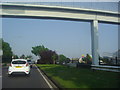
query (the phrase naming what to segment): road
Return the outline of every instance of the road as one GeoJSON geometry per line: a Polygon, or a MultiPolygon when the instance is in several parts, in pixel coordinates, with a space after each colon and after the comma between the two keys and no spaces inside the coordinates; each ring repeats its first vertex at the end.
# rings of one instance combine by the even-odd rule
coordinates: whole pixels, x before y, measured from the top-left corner
{"type": "Polygon", "coordinates": [[[16,75],[9,77],[8,77],[7,73],[8,67],[3,67],[2,70],[2,88],[50,88],[50,87],[43,77],[34,65],[32,69],[31,67],[31,72],[30,76],[22,75],[16,75]]]}
{"type": "Polygon", "coordinates": [[[2,89],[2,65],[0,61],[0,90],[2,89]]]}

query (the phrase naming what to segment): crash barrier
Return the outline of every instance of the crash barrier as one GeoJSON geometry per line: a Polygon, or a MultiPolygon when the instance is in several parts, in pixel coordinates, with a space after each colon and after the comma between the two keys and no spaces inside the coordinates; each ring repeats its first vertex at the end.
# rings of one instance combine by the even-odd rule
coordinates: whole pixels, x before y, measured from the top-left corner
{"type": "Polygon", "coordinates": [[[91,69],[94,70],[100,70],[109,71],[116,72],[120,72],[120,66],[112,66],[100,65],[91,65],[91,69]]]}

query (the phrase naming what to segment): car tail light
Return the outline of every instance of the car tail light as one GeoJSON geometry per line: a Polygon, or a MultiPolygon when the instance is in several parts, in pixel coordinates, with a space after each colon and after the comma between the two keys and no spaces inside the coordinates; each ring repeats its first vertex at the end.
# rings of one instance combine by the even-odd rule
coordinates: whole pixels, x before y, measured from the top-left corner
{"type": "Polygon", "coordinates": [[[28,63],[25,65],[28,66],[28,63]]]}
{"type": "Polygon", "coordinates": [[[11,67],[12,67],[12,64],[8,65],[11,67]]]}

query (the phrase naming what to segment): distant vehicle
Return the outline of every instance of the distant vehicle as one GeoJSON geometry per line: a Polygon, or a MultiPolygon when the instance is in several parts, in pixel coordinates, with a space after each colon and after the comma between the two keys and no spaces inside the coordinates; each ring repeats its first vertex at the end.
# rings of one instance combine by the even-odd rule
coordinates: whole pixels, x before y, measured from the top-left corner
{"type": "Polygon", "coordinates": [[[11,63],[8,69],[8,74],[9,76],[15,73],[19,73],[17,74],[21,73],[25,73],[27,75],[31,74],[30,73],[30,66],[26,59],[13,59],[11,62],[11,63]]]}
{"type": "Polygon", "coordinates": [[[32,64],[33,64],[31,60],[27,60],[28,64],[29,62],[30,68],[32,68],[32,64]]]}

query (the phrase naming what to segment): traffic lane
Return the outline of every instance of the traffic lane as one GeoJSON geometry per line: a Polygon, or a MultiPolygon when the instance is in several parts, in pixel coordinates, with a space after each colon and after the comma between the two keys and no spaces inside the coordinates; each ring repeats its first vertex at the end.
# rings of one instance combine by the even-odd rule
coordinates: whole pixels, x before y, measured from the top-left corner
{"type": "Polygon", "coordinates": [[[0,90],[2,89],[2,65],[0,61],[0,90]]]}
{"type": "Polygon", "coordinates": [[[0,76],[0,90],[2,89],[2,76],[0,76]]]}
{"type": "Polygon", "coordinates": [[[22,75],[15,75],[10,77],[9,78],[7,74],[8,68],[9,67],[3,67],[2,72],[3,75],[2,80],[2,88],[49,88],[48,84],[46,82],[43,78],[41,74],[38,72],[37,68],[33,66],[33,68],[31,68],[31,72],[30,76],[22,75]]]}

